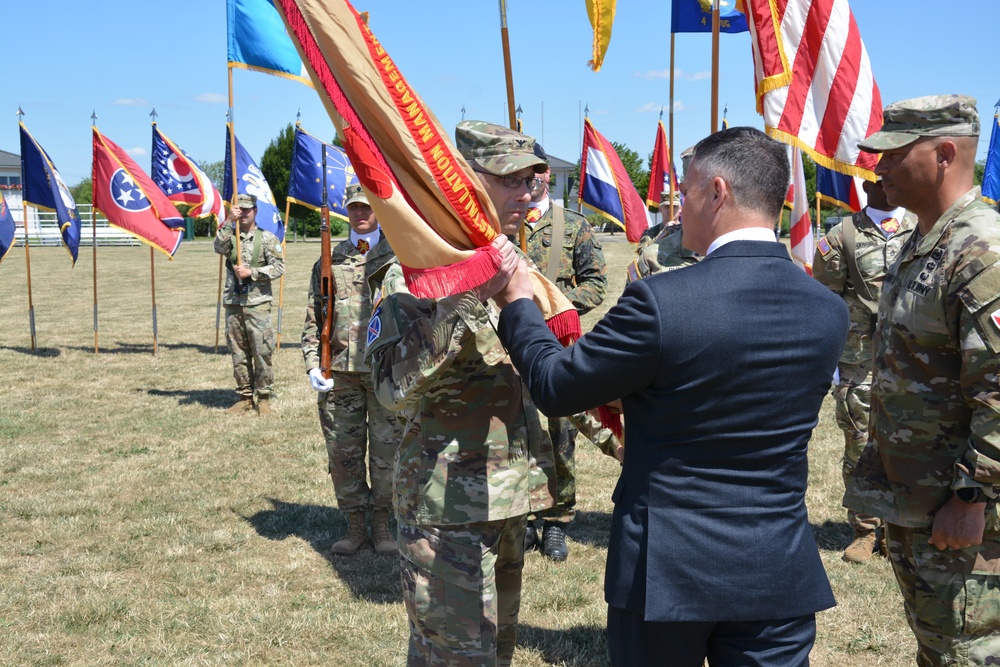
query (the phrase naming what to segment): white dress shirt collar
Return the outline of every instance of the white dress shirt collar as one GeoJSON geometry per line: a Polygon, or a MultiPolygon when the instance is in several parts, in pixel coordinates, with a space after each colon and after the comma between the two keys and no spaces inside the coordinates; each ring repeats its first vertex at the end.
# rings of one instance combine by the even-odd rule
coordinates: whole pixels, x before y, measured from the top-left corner
{"type": "Polygon", "coordinates": [[[738,240],[765,241],[775,242],[777,241],[773,230],[761,227],[746,227],[729,232],[718,237],[711,243],[706,253],[706,256],[727,243],[738,240]]]}

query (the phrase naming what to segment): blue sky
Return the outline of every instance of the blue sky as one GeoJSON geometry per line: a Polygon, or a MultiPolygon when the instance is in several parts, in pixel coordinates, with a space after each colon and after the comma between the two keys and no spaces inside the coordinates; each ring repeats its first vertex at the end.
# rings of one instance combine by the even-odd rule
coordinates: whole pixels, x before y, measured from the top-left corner
{"type": "MultiPolygon", "coordinates": [[[[16,108],[23,107],[25,124],[50,155],[70,186],[89,176],[91,167],[90,115],[95,110],[100,131],[127,150],[148,170],[151,139],[149,113],[155,105],[160,129],[200,162],[223,159],[227,100],[225,0],[172,0],[164,3],[115,0],[24,0],[4,4],[4,50],[6,64],[0,103],[0,149],[19,153],[16,108]]],[[[526,132],[540,139],[549,153],[574,163],[580,156],[582,107],[589,104],[591,121],[609,140],[623,142],[645,157],[652,151],[659,109],[669,103],[670,0],[620,0],[609,50],[602,71],[593,74],[587,66],[592,38],[583,0],[507,0],[515,90],[526,132]]],[[[962,93],[976,96],[984,122],[979,157],[985,157],[994,103],[1000,98],[1000,45],[987,2],[946,4],[929,0],[854,0],[851,5],[874,67],[884,103],[932,93],[962,93]]],[[[372,28],[404,74],[447,129],[464,117],[506,123],[506,101],[497,0],[358,0],[357,9],[370,11],[372,28]]],[[[315,91],[299,83],[254,72],[233,71],[236,132],[256,160],[271,139],[301,111],[303,128],[328,140],[335,132],[315,91]]],[[[710,132],[711,35],[681,34],[676,36],[675,154],[710,132]]],[[[755,109],[749,35],[722,35],[720,102],[728,105],[730,124],[763,127],[755,109]]]]}

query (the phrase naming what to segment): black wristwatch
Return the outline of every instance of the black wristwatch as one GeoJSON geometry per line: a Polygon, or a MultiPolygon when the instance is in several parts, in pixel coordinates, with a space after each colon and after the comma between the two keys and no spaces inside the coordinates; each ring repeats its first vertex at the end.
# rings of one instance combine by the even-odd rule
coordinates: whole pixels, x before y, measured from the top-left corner
{"type": "Polygon", "coordinates": [[[962,502],[967,504],[980,503],[985,503],[990,499],[981,488],[975,487],[970,488],[962,488],[955,490],[954,495],[962,502]]]}

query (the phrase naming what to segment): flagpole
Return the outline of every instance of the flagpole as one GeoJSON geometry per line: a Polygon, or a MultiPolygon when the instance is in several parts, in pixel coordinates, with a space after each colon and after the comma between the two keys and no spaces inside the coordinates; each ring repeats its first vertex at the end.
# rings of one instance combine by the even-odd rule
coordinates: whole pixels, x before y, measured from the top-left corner
{"type": "Polygon", "coordinates": [[[672,221],[676,218],[674,208],[675,184],[673,174],[675,170],[674,153],[674,89],[675,57],[675,37],[676,33],[671,32],[670,41],[670,66],[669,89],[669,142],[668,151],[670,162],[670,167],[671,173],[668,174],[669,188],[669,208],[670,220],[672,221]]]}
{"type": "MultiPolygon", "coordinates": [[[[158,351],[158,338],[157,315],[155,296],[155,276],[154,253],[154,248],[150,245],[150,257],[151,289],[152,319],[153,343],[153,355],[157,357],[158,351]]],[[[151,124],[155,134],[157,112],[154,107],[150,115],[153,119],[151,124]]]]}
{"type": "MultiPolygon", "coordinates": [[[[499,0],[502,47],[505,73],[509,127],[514,131],[518,131],[515,102],[509,41],[508,34],[506,11],[506,0],[499,0]]],[[[518,234],[520,247],[523,252],[527,252],[525,222],[521,219],[518,234]]]]}
{"type": "MultiPolygon", "coordinates": [[[[22,222],[24,234],[24,242],[26,265],[28,308],[29,312],[29,330],[31,342],[31,347],[33,354],[36,350],[36,334],[31,282],[30,259],[30,247],[28,229],[28,218],[29,204],[22,198],[22,222]]],[[[16,113],[20,127],[23,123],[22,121],[24,113],[19,106],[16,113]]],[[[21,172],[22,183],[26,182],[26,175],[24,172],[24,164],[22,161],[22,174],[21,172]]]]}
{"type": "MultiPolygon", "coordinates": [[[[93,320],[94,342],[94,353],[98,354],[99,350],[98,337],[99,333],[98,326],[97,265],[96,213],[96,208],[93,202],[97,199],[95,190],[96,186],[95,180],[92,177],[92,198],[91,211],[92,233],[92,246],[93,268],[92,274],[93,290],[93,320]]],[[[94,110],[91,117],[92,121],[92,130],[96,131],[96,110],[94,110]]]]}
{"type": "Polygon", "coordinates": [[[720,0],[713,0],[712,19],[712,81],[711,104],[711,133],[715,133],[718,128],[718,96],[719,56],[720,24],[720,0]]]}
{"type": "MultiPolygon", "coordinates": [[[[279,279],[279,299],[277,319],[277,335],[276,350],[280,350],[281,346],[282,321],[283,303],[284,273],[279,279]]],[[[285,217],[286,223],[290,218],[290,201],[286,199],[286,213],[285,217]]],[[[284,256],[285,244],[281,244],[281,256],[284,263],[284,256]]],[[[287,236],[287,227],[286,234],[287,236]]]]}

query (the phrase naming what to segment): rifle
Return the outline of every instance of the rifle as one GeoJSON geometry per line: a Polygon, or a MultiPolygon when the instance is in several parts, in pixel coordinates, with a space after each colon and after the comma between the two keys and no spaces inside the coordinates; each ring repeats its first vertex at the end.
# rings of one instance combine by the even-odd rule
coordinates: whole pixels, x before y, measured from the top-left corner
{"type": "Polygon", "coordinates": [[[333,315],[332,308],[332,292],[333,288],[331,244],[329,217],[326,159],[326,146],[323,144],[322,152],[323,194],[320,231],[321,239],[321,255],[320,264],[321,274],[320,293],[321,309],[317,316],[322,317],[319,341],[320,345],[320,369],[324,378],[331,379],[331,332],[333,315]]]}

